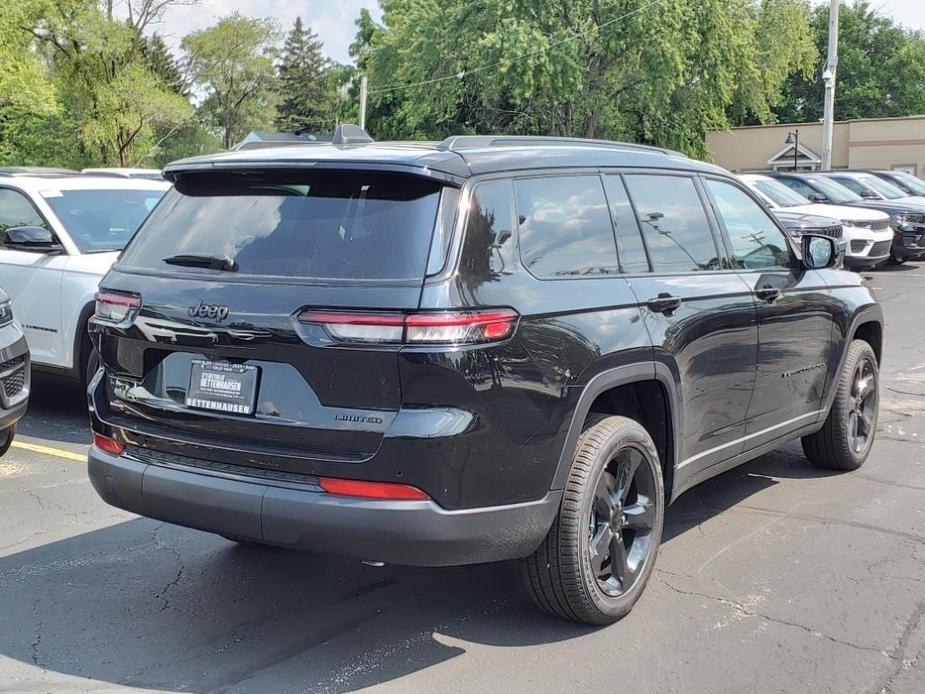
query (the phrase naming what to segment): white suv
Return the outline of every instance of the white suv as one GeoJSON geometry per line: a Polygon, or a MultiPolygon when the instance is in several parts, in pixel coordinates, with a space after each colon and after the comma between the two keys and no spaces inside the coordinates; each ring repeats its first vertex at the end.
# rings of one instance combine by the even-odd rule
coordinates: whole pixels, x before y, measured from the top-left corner
{"type": "Polygon", "coordinates": [[[889,260],[894,234],[890,226],[890,216],[884,212],[852,206],[815,203],[773,178],[758,174],[745,174],[737,176],[750,188],[773,210],[783,210],[825,216],[841,221],[846,246],[844,264],[853,269],[871,268],[889,260]]]}
{"type": "Polygon", "coordinates": [[[0,168],[0,277],[13,302],[14,311],[28,339],[34,371],[48,371],[86,381],[95,369],[94,358],[85,326],[94,309],[94,297],[101,279],[140,224],[170,186],[166,182],[60,173],[37,169],[0,168]]]}

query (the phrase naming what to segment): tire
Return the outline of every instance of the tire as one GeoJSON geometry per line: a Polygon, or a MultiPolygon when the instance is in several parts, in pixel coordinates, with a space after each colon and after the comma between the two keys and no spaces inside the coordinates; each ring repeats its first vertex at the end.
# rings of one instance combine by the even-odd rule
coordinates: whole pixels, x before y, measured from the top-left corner
{"type": "Polygon", "coordinates": [[[828,469],[845,471],[856,470],[864,464],[875,439],[879,408],[879,370],[875,353],[866,341],[854,340],[850,345],[836,388],[833,404],[823,427],[817,432],[802,438],[803,449],[808,459],[817,466],[828,469]],[[859,380],[871,379],[863,388],[866,395],[858,397],[859,380]]]}
{"type": "Polygon", "coordinates": [[[909,259],[906,257],[901,257],[894,254],[891,254],[888,264],[895,265],[901,265],[905,263],[909,259]]]}
{"type": "Polygon", "coordinates": [[[579,438],[564,491],[560,509],[545,539],[535,553],[521,562],[522,574],[527,590],[535,604],[544,611],[565,619],[593,625],[611,624],[627,614],[641,595],[654,566],[662,533],[665,503],[661,467],[654,443],[646,430],[634,420],[620,416],[611,416],[592,422],[579,438]],[[615,552],[615,541],[626,559],[623,582],[613,568],[615,561],[601,563],[601,553],[592,554],[592,546],[606,546],[612,556],[615,552]],[[622,484],[623,471],[636,466],[629,484],[622,484]],[[617,510],[605,521],[608,504],[617,510]]]}
{"type": "Polygon", "coordinates": [[[0,458],[8,451],[11,446],[15,436],[15,425],[7,428],[7,429],[0,431],[0,458]]]}

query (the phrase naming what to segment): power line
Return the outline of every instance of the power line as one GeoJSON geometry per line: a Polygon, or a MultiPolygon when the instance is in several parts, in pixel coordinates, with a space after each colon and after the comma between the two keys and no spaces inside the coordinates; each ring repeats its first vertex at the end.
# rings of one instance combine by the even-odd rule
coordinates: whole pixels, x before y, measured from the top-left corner
{"type": "Polygon", "coordinates": [[[399,89],[425,86],[454,79],[461,79],[468,75],[499,67],[506,63],[513,63],[525,58],[559,46],[571,41],[584,37],[595,31],[599,31],[612,24],[640,13],[661,2],[663,0],[652,0],[652,1],[636,9],[614,18],[583,32],[579,32],[550,44],[544,48],[526,52],[508,61],[500,61],[466,70],[462,70],[454,74],[419,81],[407,84],[394,84],[367,91],[369,95],[394,91],[399,89]]]}

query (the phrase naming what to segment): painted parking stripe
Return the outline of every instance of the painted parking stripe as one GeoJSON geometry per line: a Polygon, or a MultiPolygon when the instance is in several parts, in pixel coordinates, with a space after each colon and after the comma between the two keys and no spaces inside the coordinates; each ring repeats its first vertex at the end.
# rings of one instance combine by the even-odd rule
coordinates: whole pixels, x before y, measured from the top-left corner
{"type": "Polygon", "coordinates": [[[17,440],[13,440],[12,447],[53,456],[77,462],[86,463],[87,459],[86,454],[82,454],[62,449],[34,444],[17,440]]]}

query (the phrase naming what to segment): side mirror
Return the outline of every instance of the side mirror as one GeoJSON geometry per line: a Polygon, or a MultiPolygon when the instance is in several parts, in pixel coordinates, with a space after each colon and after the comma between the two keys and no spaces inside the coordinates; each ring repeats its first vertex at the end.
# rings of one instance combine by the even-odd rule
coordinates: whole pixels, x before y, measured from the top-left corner
{"type": "Polygon", "coordinates": [[[830,268],[836,264],[838,253],[835,239],[825,236],[810,234],[804,234],[801,238],[802,253],[804,266],[808,269],[815,270],[830,268]]]}
{"type": "Polygon", "coordinates": [[[18,250],[46,253],[61,253],[64,249],[55,238],[51,231],[43,227],[33,226],[9,227],[5,233],[5,244],[7,248],[18,250]]]}
{"type": "Polygon", "coordinates": [[[878,195],[872,191],[864,190],[861,194],[862,198],[867,199],[879,199],[878,195]]]}
{"type": "Polygon", "coordinates": [[[826,196],[820,193],[816,192],[812,192],[809,196],[809,200],[813,202],[819,203],[823,203],[827,202],[826,196]]]}

